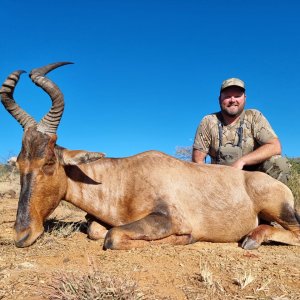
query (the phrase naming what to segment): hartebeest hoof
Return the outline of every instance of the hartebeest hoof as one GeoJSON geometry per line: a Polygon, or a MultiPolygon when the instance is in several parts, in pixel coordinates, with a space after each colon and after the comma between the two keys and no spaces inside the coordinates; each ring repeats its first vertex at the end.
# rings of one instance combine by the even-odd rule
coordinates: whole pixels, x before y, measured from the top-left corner
{"type": "Polygon", "coordinates": [[[261,245],[258,243],[254,240],[249,237],[246,237],[243,242],[241,246],[242,248],[246,250],[251,250],[256,249],[261,245]]]}

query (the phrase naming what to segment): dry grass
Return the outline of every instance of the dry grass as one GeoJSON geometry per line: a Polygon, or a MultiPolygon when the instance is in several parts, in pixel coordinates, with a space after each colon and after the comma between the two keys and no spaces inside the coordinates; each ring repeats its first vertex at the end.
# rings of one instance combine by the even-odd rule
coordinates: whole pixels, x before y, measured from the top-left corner
{"type": "Polygon", "coordinates": [[[62,238],[72,237],[76,232],[85,232],[86,230],[86,223],[81,221],[77,222],[68,222],[61,220],[57,220],[56,218],[52,218],[52,219],[47,220],[45,224],[45,230],[46,234],[51,235],[55,237],[62,238]]]}
{"type": "Polygon", "coordinates": [[[208,262],[200,263],[199,272],[196,273],[187,277],[186,283],[182,288],[187,300],[199,300],[212,299],[216,300],[233,299],[279,299],[299,299],[297,298],[285,298],[290,293],[284,288],[284,284],[281,286],[276,285],[271,277],[265,278],[265,274],[263,272],[259,273],[254,269],[254,273],[243,264],[241,265],[238,261],[236,265],[233,265],[220,277],[220,271],[225,265],[223,260],[220,264],[212,262],[210,266],[208,262]]]}
{"type": "Polygon", "coordinates": [[[269,290],[269,286],[272,281],[272,279],[269,279],[264,282],[262,282],[260,286],[256,288],[256,292],[261,292],[259,291],[268,292],[269,290]]]}
{"type": "Polygon", "coordinates": [[[236,278],[234,278],[234,283],[238,285],[241,288],[239,289],[243,289],[254,281],[255,279],[249,271],[249,273],[245,272],[244,274],[238,274],[236,278]]]}
{"type": "Polygon", "coordinates": [[[222,299],[226,297],[226,293],[221,283],[221,281],[214,278],[213,273],[207,262],[201,263],[200,261],[199,268],[199,272],[189,277],[187,284],[183,287],[183,291],[187,299],[200,299],[222,299]]]}
{"type": "Polygon", "coordinates": [[[97,270],[98,271],[92,271],[87,274],[76,274],[72,273],[62,274],[55,274],[52,279],[43,290],[42,296],[50,300],[108,300],[112,299],[117,300],[129,300],[145,299],[143,293],[138,288],[136,282],[131,279],[125,278],[120,279],[113,276],[106,275],[97,270]]]}
{"type": "Polygon", "coordinates": [[[203,263],[205,264],[200,264],[200,273],[198,274],[199,278],[200,281],[205,283],[206,285],[211,286],[214,284],[213,279],[212,272],[211,274],[210,268],[209,268],[207,263],[203,263]]]}

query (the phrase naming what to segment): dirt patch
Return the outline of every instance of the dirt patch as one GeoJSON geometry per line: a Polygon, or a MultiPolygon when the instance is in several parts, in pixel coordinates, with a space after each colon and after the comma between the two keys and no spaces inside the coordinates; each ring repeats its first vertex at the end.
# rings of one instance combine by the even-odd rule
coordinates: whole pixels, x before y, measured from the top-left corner
{"type": "MultiPolygon", "coordinates": [[[[265,245],[254,251],[246,251],[240,248],[237,243],[220,244],[216,243],[197,243],[185,246],[155,246],[150,244],[148,248],[125,251],[102,251],[103,241],[92,241],[87,238],[85,231],[85,213],[66,204],[60,205],[51,217],[52,221],[47,222],[45,234],[31,247],[22,249],[16,248],[13,243],[13,233],[12,229],[15,218],[18,199],[4,196],[0,201],[0,299],[68,299],[63,297],[67,292],[68,286],[74,289],[81,288],[85,294],[88,287],[99,295],[98,299],[251,299],[300,299],[300,247],[280,245],[265,245]],[[113,296],[113,292],[117,292],[118,287],[121,291],[122,297],[113,296]],[[103,287],[99,288],[104,281],[109,286],[107,290],[103,287]],[[61,298],[54,298],[59,294],[61,298]]],[[[12,188],[10,184],[0,188],[1,193],[12,188]]],[[[69,299],[79,299],[77,290],[77,297],[69,299]]]]}

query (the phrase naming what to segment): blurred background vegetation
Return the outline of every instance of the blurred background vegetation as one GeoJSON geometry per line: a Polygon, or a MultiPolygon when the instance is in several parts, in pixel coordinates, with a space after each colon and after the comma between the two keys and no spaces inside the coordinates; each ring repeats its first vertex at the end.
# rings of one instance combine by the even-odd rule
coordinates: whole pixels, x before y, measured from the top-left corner
{"type": "Polygon", "coordinates": [[[289,180],[288,185],[291,190],[292,191],[295,198],[296,209],[300,210],[300,157],[296,158],[290,158],[289,161],[291,164],[291,176],[289,180]]]}

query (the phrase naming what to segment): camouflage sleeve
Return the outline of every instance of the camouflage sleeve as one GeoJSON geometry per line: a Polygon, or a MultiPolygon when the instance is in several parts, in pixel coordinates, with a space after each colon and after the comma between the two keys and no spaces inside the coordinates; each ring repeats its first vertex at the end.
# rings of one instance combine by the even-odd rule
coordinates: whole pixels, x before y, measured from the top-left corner
{"type": "Polygon", "coordinates": [[[252,125],[253,125],[253,129],[254,137],[259,144],[262,145],[266,143],[272,139],[277,138],[277,136],[268,121],[263,115],[262,113],[256,110],[255,109],[254,113],[252,125]]]}
{"type": "Polygon", "coordinates": [[[209,120],[208,116],[207,116],[203,118],[198,127],[195,135],[193,147],[194,148],[201,151],[205,153],[208,153],[209,151],[212,139],[210,131],[210,127],[209,120]]]}

